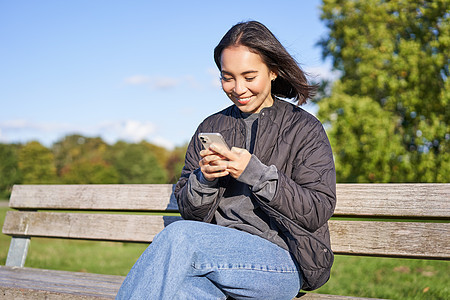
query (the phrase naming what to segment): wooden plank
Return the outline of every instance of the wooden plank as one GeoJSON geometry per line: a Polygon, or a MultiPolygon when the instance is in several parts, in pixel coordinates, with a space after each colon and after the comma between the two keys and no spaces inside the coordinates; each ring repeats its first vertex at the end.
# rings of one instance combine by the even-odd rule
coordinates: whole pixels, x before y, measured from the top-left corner
{"type": "Polygon", "coordinates": [[[337,184],[337,205],[335,211],[335,216],[343,215],[350,216],[399,216],[407,218],[422,217],[450,219],[450,184],[418,184],[420,183],[408,184],[403,183],[401,184],[337,184]]]}
{"type": "Polygon", "coordinates": [[[2,297],[2,299],[27,300],[54,300],[58,299],[71,300],[89,300],[110,299],[114,299],[114,297],[90,296],[76,294],[70,293],[66,293],[65,291],[57,292],[35,289],[27,288],[19,288],[6,286],[2,286],[0,281],[0,294],[2,297]]]}
{"type": "MultiPolygon", "coordinates": [[[[337,253],[348,254],[371,255],[445,259],[450,259],[450,223],[395,222],[353,221],[331,220],[330,229],[333,250],[337,253]]],[[[8,211],[3,230],[4,234],[19,236],[34,236],[88,239],[116,241],[150,242],[157,233],[174,220],[169,217],[142,215],[96,214],[66,213],[32,212],[8,211]]]]}
{"type": "Polygon", "coordinates": [[[174,185],[170,184],[137,184],[127,185],[123,184],[99,185],[14,185],[10,201],[10,207],[20,209],[20,208],[33,209],[72,209],[95,210],[122,210],[129,211],[176,210],[176,198],[172,195],[174,185]]]}
{"type": "MultiPolygon", "coordinates": [[[[125,277],[121,276],[74,272],[28,268],[15,268],[0,266],[0,294],[7,299],[66,299],[70,300],[75,299],[113,299],[125,277]]],[[[309,300],[346,300],[369,299],[367,298],[340,296],[310,293],[294,299],[309,300]]]]}
{"type": "Polygon", "coordinates": [[[443,259],[450,260],[450,223],[397,222],[354,221],[333,220],[329,222],[332,248],[335,253],[346,254],[407,257],[443,259]]]}
{"type": "Polygon", "coordinates": [[[113,299],[115,296],[124,278],[123,276],[105,275],[88,273],[26,268],[16,268],[0,266],[0,290],[6,291],[10,294],[17,296],[9,299],[48,299],[44,296],[54,296],[49,298],[54,299],[58,296],[65,299],[94,299],[99,297],[113,299]]]}
{"type": "Polygon", "coordinates": [[[293,299],[308,300],[363,300],[376,299],[380,299],[378,298],[368,298],[358,297],[348,296],[332,295],[324,294],[310,293],[306,293],[298,297],[293,299]]]}
{"type": "Polygon", "coordinates": [[[148,242],[152,240],[157,233],[170,223],[181,218],[177,217],[171,217],[147,215],[94,214],[72,213],[34,212],[13,211],[9,211],[6,216],[3,229],[4,234],[16,236],[29,236],[52,237],[80,239],[87,239],[111,241],[138,242],[148,242]]]}
{"type": "MultiPolygon", "coordinates": [[[[174,186],[170,184],[150,184],[122,185],[14,185],[9,207],[15,208],[38,209],[78,209],[146,211],[159,210],[177,210],[176,200],[172,192],[174,186]]],[[[417,217],[426,218],[437,218],[446,219],[450,218],[450,184],[337,184],[337,204],[335,212],[335,216],[380,216],[413,218],[417,217]]]]}

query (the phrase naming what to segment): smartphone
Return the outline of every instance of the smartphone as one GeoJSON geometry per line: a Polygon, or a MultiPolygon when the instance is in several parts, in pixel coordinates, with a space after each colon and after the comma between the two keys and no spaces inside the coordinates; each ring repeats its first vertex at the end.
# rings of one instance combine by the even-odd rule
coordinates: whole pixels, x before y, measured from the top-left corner
{"type": "Polygon", "coordinates": [[[200,141],[203,145],[205,149],[208,149],[209,147],[212,143],[224,146],[225,148],[229,150],[230,149],[226,143],[223,137],[220,133],[200,133],[199,132],[198,137],[200,141]]]}

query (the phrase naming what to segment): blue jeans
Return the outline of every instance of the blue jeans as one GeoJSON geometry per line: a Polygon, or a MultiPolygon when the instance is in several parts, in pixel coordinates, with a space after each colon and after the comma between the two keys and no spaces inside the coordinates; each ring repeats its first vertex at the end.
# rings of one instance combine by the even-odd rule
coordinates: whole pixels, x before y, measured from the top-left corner
{"type": "Polygon", "coordinates": [[[156,236],[154,240],[137,261],[130,271],[117,294],[116,299],[154,299],[158,300],[191,299],[199,300],[204,299],[226,299],[229,295],[235,299],[291,299],[296,296],[301,286],[301,276],[293,259],[288,251],[260,237],[244,232],[216,225],[192,221],[177,221],[168,226],[156,236]]]}

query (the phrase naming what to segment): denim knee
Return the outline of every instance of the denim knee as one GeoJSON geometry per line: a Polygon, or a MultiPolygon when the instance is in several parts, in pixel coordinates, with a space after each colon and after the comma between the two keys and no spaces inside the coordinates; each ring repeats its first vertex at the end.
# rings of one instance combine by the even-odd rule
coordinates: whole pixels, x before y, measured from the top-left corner
{"type": "Polygon", "coordinates": [[[170,224],[155,237],[154,242],[156,242],[161,239],[168,243],[179,244],[188,243],[192,243],[194,238],[198,236],[199,234],[198,228],[201,223],[202,222],[184,220],[180,220],[170,224]]]}

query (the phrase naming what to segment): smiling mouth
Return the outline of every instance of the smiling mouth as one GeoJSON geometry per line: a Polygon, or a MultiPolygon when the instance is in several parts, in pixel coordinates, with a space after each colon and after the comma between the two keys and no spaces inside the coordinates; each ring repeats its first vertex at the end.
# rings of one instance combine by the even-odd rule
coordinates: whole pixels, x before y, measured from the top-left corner
{"type": "Polygon", "coordinates": [[[241,104],[247,104],[253,97],[254,96],[249,96],[251,97],[243,98],[233,97],[241,104]]]}

